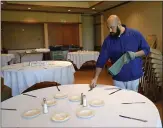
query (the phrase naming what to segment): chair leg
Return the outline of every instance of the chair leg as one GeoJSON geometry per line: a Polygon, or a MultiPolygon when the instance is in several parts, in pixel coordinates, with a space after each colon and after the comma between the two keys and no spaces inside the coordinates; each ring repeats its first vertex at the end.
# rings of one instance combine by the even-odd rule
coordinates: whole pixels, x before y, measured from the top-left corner
{"type": "Polygon", "coordinates": [[[23,93],[35,90],[44,88],[49,87],[58,86],[62,85],[56,82],[40,82],[42,83],[38,83],[30,87],[23,92],[23,93]]]}

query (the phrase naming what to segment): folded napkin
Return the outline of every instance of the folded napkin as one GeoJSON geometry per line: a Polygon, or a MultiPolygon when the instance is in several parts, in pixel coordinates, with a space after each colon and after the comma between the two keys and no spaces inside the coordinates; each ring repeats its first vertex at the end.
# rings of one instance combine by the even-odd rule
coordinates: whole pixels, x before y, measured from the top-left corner
{"type": "Polygon", "coordinates": [[[35,49],[36,52],[49,52],[50,50],[51,49],[41,48],[39,49],[35,49]]]}
{"type": "Polygon", "coordinates": [[[111,74],[112,75],[114,76],[118,74],[121,70],[124,65],[125,64],[129,63],[131,60],[135,59],[135,53],[133,52],[127,52],[121,56],[108,70],[111,74]]]}

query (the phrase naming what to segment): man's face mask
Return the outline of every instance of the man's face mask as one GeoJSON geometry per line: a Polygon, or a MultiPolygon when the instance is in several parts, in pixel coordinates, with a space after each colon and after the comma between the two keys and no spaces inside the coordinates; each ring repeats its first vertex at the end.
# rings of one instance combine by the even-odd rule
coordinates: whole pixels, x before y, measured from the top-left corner
{"type": "Polygon", "coordinates": [[[110,32],[110,36],[114,37],[118,37],[119,36],[121,31],[120,30],[117,25],[116,31],[112,31],[110,32]]]}

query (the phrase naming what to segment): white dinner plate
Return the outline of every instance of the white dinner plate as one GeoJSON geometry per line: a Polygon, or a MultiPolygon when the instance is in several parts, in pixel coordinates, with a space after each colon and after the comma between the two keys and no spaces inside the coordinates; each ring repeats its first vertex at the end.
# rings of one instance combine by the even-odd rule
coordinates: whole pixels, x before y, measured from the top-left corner
{"type": "Polygon", "coordinates": [[[33,109],[29,110],[23,113],[23,117],[28,118],[32,118],[37,116],[41,114],[41,113],[40,109],[33,109]]]}
{"type": "Polygon", "coordinates": [[[77,95],[72,95],[74,96],[70,96],[69,99],[70,101],[77,102],[81,101],[81,96],[77,95]]]}
{"type": "Polygon", "coordinates": [[[68,120],[69,118],[70,120],[70,116],[69,113],[63,112],[57,112],[59,113],[55,113],[52,117],[51,119],[56,122],[63,122],[68,120]]]}
{"type": "MultiPolygon", "coordinates": [[[[49,107],[53,106],[57,104],[57,103],[58,102],[53,99],[49,100],[46,101],[48,107],[49,107]]],[[[43,106],[43,103],[42,104],[43,106]]]]}
{"type": "Polygon", "coordinates": [[[89,103],[91,106],[96,107],[104,106],[104,101],[99,99],[94,99],[93,101],[92,99],[89,103]]]}
{"type": "Polygon", "coordinates": [[[79,110],[78,110],[76,114],[78,116],[76,117],[85,118],[90,118],[94,116],[95,114],[96,113],[92,110],[88,108],[83,108],[79,110]]]}
{"type": "Polygon", "coordinates": [[[65,93],[57,93],[53,96],[57,99],[62,99],[67,98],[68,95],[65,93]]]}

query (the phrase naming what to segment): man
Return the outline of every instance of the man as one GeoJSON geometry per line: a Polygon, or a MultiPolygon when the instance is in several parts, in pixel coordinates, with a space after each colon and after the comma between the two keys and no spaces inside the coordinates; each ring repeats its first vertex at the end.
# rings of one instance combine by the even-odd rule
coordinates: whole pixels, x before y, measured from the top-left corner
{"type": "Polygon", "coordinates": [[[91,83],[91,88],[95,87],[96,83],[101,71],[108,59],[110,59],[112,63],[114,63],[123,55],[127,52],[131,52],[134,54],[134,58],[128,63],[123,65],[122,69],[120,71],[117,75],[113,76],[113,82],[115,86],[119,87],[119,88],[132,90],[138,92],[139,78],[143,75],[142,66],[142,62],[141,57],[148,54],[150,52],[150,48],[148,44],[140,32],[137,31],[126,27],[127,26],[122,25],[120,20],[118,16],[114,15],[111,15],[107,20],[107,26],[111,34],[107,36],[103,43],[101,51],[98,59],[96,65],[96,70],[95,75],[91,83]]]}

